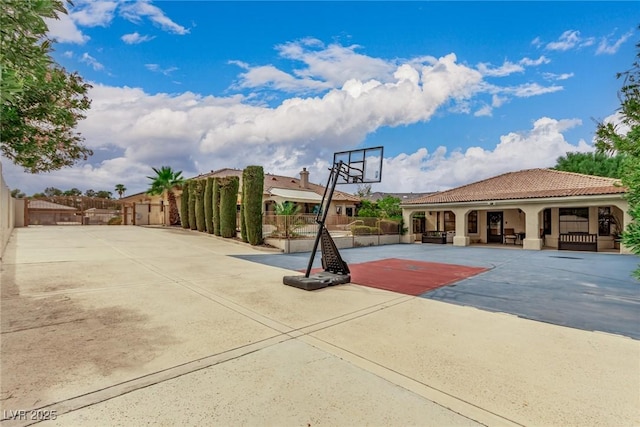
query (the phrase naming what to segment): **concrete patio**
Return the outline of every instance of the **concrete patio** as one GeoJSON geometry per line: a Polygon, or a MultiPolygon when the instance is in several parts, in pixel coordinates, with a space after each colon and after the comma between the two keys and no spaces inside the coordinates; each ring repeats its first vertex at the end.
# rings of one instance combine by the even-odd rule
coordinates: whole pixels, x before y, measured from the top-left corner
{"type": "Polygon", "coordinates": [[[427,298],[414,297],[352,284],[310,292],[282,285],[282,276],[294,274],[290,269],[243,260],[266,252],[201,233],[165,228],[88,226],[68,227],[16,228],[4,254],[1,269],[1,391],[2,425],[30,425],[28,417],[55,418],[41,425],[77,426],[134,425],[388,425],[581,425],[640,425],[640,341],[625,336],[570,328],[427,298]]]}

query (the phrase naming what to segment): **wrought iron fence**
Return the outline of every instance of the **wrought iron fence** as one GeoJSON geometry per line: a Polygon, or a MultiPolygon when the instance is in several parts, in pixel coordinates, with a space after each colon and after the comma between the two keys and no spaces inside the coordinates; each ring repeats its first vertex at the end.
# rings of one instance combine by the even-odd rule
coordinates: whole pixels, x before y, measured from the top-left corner
{"type": "MultiPolygon", "coordinates": [[[[401,233],[401,225],[399,221],[377,218],[350,217],[339,215],[337,216],[328,216],[325,222],[325,226],[332,235],[337,237],[346,236],[371,235],[397,235],[401,233]]],[[[287,239],[294,239],[315,238],[318,230],[318,225],[316,222],[316,216],[311,214],[289,215],[264,215],[263,220],[263,231],[264,237],[269,237],[287,239]]]]}

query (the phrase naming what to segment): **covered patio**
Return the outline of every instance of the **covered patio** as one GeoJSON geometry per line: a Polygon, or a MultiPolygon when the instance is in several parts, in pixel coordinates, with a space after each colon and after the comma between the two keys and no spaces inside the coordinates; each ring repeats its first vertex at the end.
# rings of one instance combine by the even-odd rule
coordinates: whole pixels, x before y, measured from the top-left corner
{"type": "Polygon", "coordinates": [[[413,225],[403,240],[407,243],[422,241],[426,243],[436,243],[431,237],[442,236],[441,243],[451,243],[456,246],[467,246],[477,244],[513,246],[533,250],[546,248],[564,250],[600,251],[630,253],[629,249],[619,245],[618,235],[631,220],[627,212],[628,204],[624,197],[625,189],[614,179],[564,172],[548,169],[532,169],[508,173],[467,185],[409,201],[402,205],[404,222],[413,225]]]}

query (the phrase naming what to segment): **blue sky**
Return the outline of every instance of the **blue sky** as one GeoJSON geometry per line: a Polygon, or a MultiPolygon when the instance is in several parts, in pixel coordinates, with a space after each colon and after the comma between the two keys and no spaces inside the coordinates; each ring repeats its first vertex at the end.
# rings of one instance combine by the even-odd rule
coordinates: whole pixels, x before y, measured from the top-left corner
{"type": "Polygon", "coordinates": [[[56,39],[54,58],[69,71],[77,71],[94,86],[90,93],[94,104],[78,127],[95,154],[89,161],[53,173],[29,175],[2,158],[4,176],[9,185],[31,194],[50,186],[113,191],[115,184],[124,183],[128,194],[146,190],[152,167],[171,166],[188,177],[226,167],[264,166],[266,172],[295,176],[304,167],[311,171],[311,182],[325,183],[334,151],[381,145],[386,148],[382,182],[373,186],[373,191],[414,192],[442,190],[514,170],[553,166],[557,157],[569,151],[592,151],[595,120],[616,120],[620,83],[615,74],[630,67],[636,55],[638,6],[635,2],[350,2],[75,1],[69,15],[49,23],[50,37],[56,39]]]}

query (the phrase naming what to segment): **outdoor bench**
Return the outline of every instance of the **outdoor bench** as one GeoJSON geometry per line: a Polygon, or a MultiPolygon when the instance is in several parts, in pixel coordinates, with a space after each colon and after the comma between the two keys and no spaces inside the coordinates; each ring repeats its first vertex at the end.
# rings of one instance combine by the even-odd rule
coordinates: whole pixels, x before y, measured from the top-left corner
{"type": "Polygon", "coordinates": [[[559,235],[558,248],[560,250],[591,251],[597,252],[597,234],[581,233],[562,233],[559,235]]]}
{"type": "Polygon", "coordinates": [[[446,244],[446,240],[447,234],[443,231],[427,231],[422,234],[422,243],[446,244]]]}

